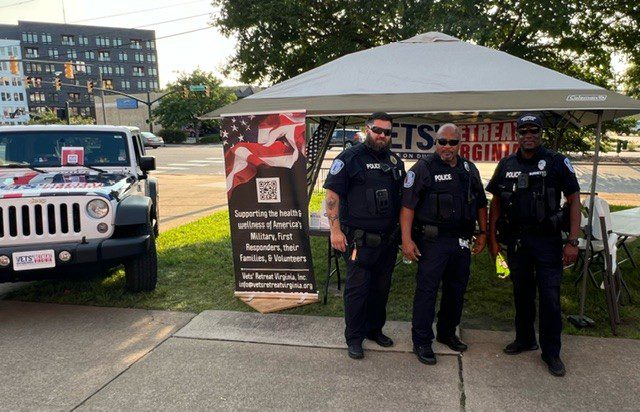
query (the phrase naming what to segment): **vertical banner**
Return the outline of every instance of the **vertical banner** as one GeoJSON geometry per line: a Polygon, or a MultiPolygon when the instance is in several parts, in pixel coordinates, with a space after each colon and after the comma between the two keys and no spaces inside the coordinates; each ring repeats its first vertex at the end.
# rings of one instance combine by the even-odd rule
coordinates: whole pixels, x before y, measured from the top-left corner
{"type": "Polygon", "coordinates": [[[317,301],[318,297],[314,275],[309,238],[308,204],[306,178],[306,166],[305,111],[289,113],[223,117],[221,129],[224,151],[228,200],[235,273],[235,295],[262,312],[273,311],[317,301]],[[279,300],[281,304],[265,303],[265,299],[279,300]],[[264,311],[256,302],[263,302],[269,309],[264,311]]]}

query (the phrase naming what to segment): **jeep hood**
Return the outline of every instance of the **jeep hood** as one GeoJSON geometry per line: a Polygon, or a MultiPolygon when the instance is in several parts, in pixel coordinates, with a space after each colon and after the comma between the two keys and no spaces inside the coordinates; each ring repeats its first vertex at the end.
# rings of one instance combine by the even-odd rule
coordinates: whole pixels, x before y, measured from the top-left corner
{"type": "Polygon", "coordinates": [[[30,170],[26,171],[0,169],[0,199],[5,198],[74,195],[98,195],[108,198],[121,195],[137,180],[133,176],[120,172],[98,173],[91,170],[74,171],[70,170],[46,170],[46,173],[40,173],[30,170]]]}

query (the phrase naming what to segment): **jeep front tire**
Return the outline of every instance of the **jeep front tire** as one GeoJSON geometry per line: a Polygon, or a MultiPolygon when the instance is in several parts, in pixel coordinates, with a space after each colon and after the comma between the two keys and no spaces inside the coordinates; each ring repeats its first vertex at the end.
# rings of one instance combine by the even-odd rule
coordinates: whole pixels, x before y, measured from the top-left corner
{"type": "Polygon", "coordinates": [[[150,228],[150,224],[145,226],[144,234],[149,234],[149,247],[141,254],[131,259],[125,263],[125,271],[126,287],[129,291],[134,292],[151,291],[155,289],[157,282],[157,255],[154,230],[150,228]]]}

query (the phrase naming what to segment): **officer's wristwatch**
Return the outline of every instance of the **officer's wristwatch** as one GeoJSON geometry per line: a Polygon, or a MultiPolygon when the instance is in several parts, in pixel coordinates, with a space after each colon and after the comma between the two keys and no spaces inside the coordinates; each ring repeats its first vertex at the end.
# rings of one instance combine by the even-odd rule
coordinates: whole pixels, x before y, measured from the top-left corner
{"type": "Polygon", "coordinates": [[[569,239],[566,243],[574,247],[578,247],[579,243],[579,241],[576,237],[576,239],[569,239]]]}

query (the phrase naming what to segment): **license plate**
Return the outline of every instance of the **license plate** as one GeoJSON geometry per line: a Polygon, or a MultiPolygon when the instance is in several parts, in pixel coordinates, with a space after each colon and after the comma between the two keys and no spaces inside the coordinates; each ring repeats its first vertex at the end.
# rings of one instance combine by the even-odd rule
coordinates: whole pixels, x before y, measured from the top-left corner
{"type": "Polygon", "coordinates": [[[55,267],[55,254],[54,250],[41,250],[37,251],[19,252],[12,253],[13,261],[13,269],[16,271],[49,268],[55,267]]]}

